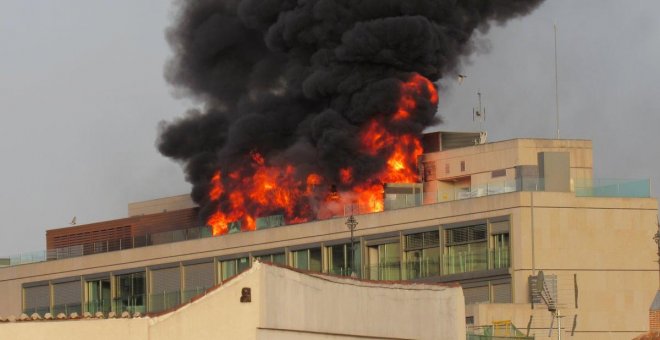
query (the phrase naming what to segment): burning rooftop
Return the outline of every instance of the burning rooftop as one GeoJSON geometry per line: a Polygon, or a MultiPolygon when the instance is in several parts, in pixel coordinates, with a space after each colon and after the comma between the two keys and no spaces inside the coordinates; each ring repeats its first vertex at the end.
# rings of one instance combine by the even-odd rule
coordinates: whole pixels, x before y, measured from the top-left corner
{"type": "Polygon", "coordinates": [[[215,234],[226,233],[231,223],[239,223],[242,230],[254,230],[257,216],[282,215],[288,224],[332,216],[343,204],[355,204],[369,211],[383,211],[383,183],[418,183],[417,159],[422,153],[422,131],[442,121],[436,114],[439,95],[435,83],[444,76],[455,73],[460,57],[470,54],[472,47],[470,40],[476,29],[486,30],[492,21],[500,22],[528,13],[540,4],[540,0],[444,2],[434,0],[406,1],[276,1],[181,1],[178,18],[167,34],[174,54],[166,69],[166,78],[173,85],[202,103],[203,109],[191,109],[182,119],[163,124],[158,144],[161,153],[185,164],[187,178],[193,186],[192,197],[200,206],[200,221],[212,225],[215,234]]]}

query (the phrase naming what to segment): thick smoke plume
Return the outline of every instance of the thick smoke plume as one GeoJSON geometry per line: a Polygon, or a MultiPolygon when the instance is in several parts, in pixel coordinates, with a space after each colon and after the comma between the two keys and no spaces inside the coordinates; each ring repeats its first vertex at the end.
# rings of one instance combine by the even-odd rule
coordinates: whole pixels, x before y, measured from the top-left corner
{"type": "MultiPolygon", "coordinates": [[[[319,208],[316,202],[333,186],[340,192],[383,180],[380,176],[398,140],[408,136],[419,137],[425,128],[437,123],[435,88],[427,85],[454,71],[461,57],[471,53],[470,39],[475,31],[493,23],[524,15],[538,6],[541,0],[191,0],[180,2],[176,21],[166,35],[175,55],[166,67],[166,79],[185,94],[199,101],[204,109],[192,109],[182,118],[162,125],[158,146],[161,153],[185,164],[187,178],[193,185],[192,198],[201,205],[201,219],[205,221],[218,210],[230,215],[239,200],[258,216],[282,213],[289,219],[314,219],[319,208]],[[249,195],[240,197],[230,195],[233,191],[249,185],[260,172],[260,166],[277,179],[277,184],[308,193],[303,198],[273,208],[247,202],[259,200],[249,195]],[[365,134],[376,121],[391,137],[374,149],[365,149],[365,134]],[[399,112],[405,100],[412,102],[404,115],[399,112]],[[323,186],[322,194],[316,189],[310,194],[310,186],[323,186]]],[[[404,147],[414,148],[414,143],[404,147]]]]}

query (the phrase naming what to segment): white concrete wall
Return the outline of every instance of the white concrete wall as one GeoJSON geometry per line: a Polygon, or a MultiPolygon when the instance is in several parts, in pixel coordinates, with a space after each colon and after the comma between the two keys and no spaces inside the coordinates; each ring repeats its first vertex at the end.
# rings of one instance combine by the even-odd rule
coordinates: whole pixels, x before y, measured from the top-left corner
{"type": "Polygon", "coordinates": [[[286,339],[306,333],[310,338],[331,339],[329,336],[348,338],[364,336],[377,338],[434,339],[465,339],[465,321],[464,298],[459,286],[454,287],[407,284],[383,285],[338,278],[314,277],[276,268],[269,267],[264,271],[263,302],[261,310],[260,327],[270,329],[259,333],[276,336],[283,333],[279,338],[286,339]],[[321,333],[323,337],[311,336],[321,333]]]}
{"type": "Polygon", "coordinates": [[[2,323],[0,325],[0,339],[15,340],[35,340],[39,339],[58,340],[149,340],[149,319],[118,319],[94,320],[37,321],[2,323]]]}

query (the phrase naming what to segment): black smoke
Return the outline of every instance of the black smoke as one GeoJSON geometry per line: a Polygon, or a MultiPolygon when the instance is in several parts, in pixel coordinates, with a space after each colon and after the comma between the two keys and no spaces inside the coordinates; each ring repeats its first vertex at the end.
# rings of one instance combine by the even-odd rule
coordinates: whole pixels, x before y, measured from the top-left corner
{"type": "MultiPolygon", "coordinates": [[[[384,166],[385,158],[366,154],[359,149],[357,134],[371,119],[390,116],[396,111],[400,85],[416,72],[434,82],[455,69],[461,57],[470,54],[472,47],[470,39],[476,30],[485,30],[493,22],[499,23],[528,13],[539,5],[543,0],[191,0],[179,2],[174,25],[166,33],[174,55],[166,67],[166,80],[180,91],[200,102],[202,109],[191,109],[184,117],[162,125],[157,145],[161,153],[185,164],[187,180],[193,184],[192,198],[202,206],[202,220],[218,207],[207,199],[210,179],[217,168],[225,172],[247,166],[252,151],[258,151],[272,164],[295,163],[301,177],[310,171],[318,172],[330,183],[338,183],[338,170],[349,166],[355,170],[354,181],[369,181],[384,166]]],[[[409,121],[388,123],[387,128],[397,135],[408,134],[421,135],[424,128],[439,122],[435,107],[426,96],[420,96],[418,106],[409,121]]]]}

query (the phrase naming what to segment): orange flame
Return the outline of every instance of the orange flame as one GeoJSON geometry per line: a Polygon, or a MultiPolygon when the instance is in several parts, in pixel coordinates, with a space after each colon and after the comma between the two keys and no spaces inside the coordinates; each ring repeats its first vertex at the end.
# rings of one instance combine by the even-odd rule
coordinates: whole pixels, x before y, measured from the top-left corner
{"type": "Polygon", "coordinates": [[[220,171],[216,171],[210,180],[209,200],[218,202],[218,208],[206,221],[212,228],[214,236],[228,233],[232,223],[240,223],[241,230],[256,230],[257,217],[276,213],[283,214],[287,223],[303,223],[312,218],[324,218],[342,214],[345,205],[359,205],[361,213],[382,211],[384,207],[383,195],[385,183],[414,183],[418,181],[417,160],[423,151],[419,138],[415,135],[395,133],[387,130],[385,123],[405,121],[414,115],[418,105],[416,98],[426,97],[433,105],[437,104],[438,96],[434,85],[421,75],[414,74],[401,85],[397,109],[388,119],[382,116],[371,120],[363,127],[358,136],[361,146],[360,151],[369,156],[385,157],[386,161],[381,171],[367,181],[356,182],[354,169],[350,167],[341,168],[336,176],[343,188],[350,187],[347,191],[339,192],[319,174],[309,173],[301,177],[297,168],[289,164],[274,166],[257,151],[250,152],[251,161],[249,165],[228,173],[225,184],[220,171]],[[321,206],[313,209],[310,201],[321,200],[321,206]],[[325,191],[328,186],[334,188],[329,192],[325,191]],[[249,212],[246,202],[251,203],[249,212]],[[304,182],[295,178],[306,178],[304,182]]]}
{"type": "Polygon", "coordinates": [[[350,168],[344,168],[340,169],[340,174],[339,172],[341,182],[344,184],[350,184],[353,180],[353,172],[352,168],[348,167],[350,168]]]}
{"type": "Polygon", "coordinates": [[[433,85],[429,80],[418,74],[414,74],[408,81],[403,83],[399,100],[398,109],[394,115],[393,120],[398,121],[408,119],[413,111],[418,107],[415,98],[419,96],[428,95],[430,101],[434,106],[437,105],[438,99],[437,91],[433,85]]]}

